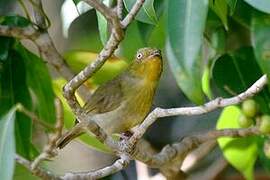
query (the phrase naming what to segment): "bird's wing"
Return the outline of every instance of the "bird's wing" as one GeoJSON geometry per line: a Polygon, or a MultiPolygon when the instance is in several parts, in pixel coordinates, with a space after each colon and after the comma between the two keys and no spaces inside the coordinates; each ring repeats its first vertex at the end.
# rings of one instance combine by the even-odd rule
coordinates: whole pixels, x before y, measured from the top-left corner
{"type": "Polygon", "coordinates": [[[120,79],[116,79],[112,81],[111,81],[100,86],[94,93],[89,100],[84,106],[84,110],[85,109],[87,113],[91,113],[95,114],[108,112],[113,110],[119,107],[120,106],[123,99],[123,90],[121,85],[121,81],[118,80],[120,79]]]}

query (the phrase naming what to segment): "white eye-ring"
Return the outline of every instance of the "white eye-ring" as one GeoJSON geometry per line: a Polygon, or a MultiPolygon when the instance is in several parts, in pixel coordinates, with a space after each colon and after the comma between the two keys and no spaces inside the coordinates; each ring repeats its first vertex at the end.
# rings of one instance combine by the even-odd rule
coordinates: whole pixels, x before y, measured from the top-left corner
{"type": "Polygon", "coordinates": [[[138,53],[137,55],[137,59],[141,60],[140,59],[144,56],[143,55],[142,53],[138,53]]]}

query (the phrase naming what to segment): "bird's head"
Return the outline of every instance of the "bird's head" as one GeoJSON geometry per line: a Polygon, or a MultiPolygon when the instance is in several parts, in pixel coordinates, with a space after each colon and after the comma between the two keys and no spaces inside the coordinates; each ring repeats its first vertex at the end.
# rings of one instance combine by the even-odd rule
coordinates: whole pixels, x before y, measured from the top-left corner
{"type": "Polygon", "coordinates": [[[142,48],[138,50],[135,56],[135,58],[130,67],[130,71],[136,75],[140,77],[146,78],[147,80],[156,81],[159,79],[162,71],[162,57],[161,52],[159,49],[146,47],[147,48],[142,48]]]}

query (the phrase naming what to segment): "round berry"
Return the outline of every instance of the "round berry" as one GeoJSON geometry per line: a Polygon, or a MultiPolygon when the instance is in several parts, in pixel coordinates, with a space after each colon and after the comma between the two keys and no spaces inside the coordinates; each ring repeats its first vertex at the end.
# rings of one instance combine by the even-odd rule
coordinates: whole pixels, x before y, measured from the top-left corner
{"type": "Polygon", "coordinates": [[[257,112],[257,105],[255,101],[251,99],[247,100],[242,103],[242,111],[247,117],[251,117],[251,118],[255,116],[257,112]]]}
{"type": "Polygon", "coordinates": [[[249,127],[253,124],[253,120],[252,119],[248,117],[243,114],[240,114],[239,118],[238,119],[238,123],[240,127],[245,128],[249,127]]]}
{"type": "Polygon", "coordinates": [[[261,118],[261,120],[259,128],[260,131],[265,134],[270,133],[270,116],[268,115],[263,115],[261,118]]]}
{"type": "Polygon", "coordinates": [[[268,140],[264,142],[264,148],[263,148],[265,156],[270,159],[270,141],[268,140]]]}

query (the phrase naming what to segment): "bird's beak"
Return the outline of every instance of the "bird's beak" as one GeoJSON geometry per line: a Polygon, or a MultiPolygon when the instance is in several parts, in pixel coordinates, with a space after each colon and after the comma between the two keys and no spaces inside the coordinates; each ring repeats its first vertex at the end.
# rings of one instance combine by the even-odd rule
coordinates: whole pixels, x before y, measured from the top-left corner
{"type": "Polygon", "coordinates": [[[151,53],[152,58],[153,57],[156,57],[154,56],[159,57],[161,58],[162,57],[161,52],[161,50],[157,50],[159,49],[156,50],[151,53]]]}

